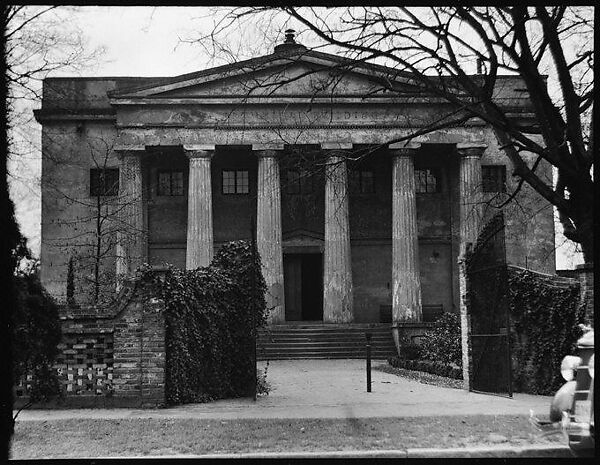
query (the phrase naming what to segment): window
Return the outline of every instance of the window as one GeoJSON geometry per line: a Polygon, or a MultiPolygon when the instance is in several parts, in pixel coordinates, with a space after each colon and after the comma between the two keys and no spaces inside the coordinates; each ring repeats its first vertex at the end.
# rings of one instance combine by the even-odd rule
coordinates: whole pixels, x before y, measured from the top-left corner
{"type": "Polygon", "coordinates": [[[222,173],[222,194],[249,194],[249,176],[248,171],[225,171],[225,169],[222,173]]]}
{"type": "Polygon", "coordinates": [[[373,171],[369,170],[349,170],[349,189],[351,193],[356,194],[369,194],[374,193],[374,175],[373,171]]]}
{"type": "Polygon", "coordinates": [[[483,192],[506,192],[506,167],[503,165],[484,165],[482,168],[482,188],[483,192]]]}
{"type": "Polygon", "coordinates": [[[438,169],[426,168],[415,169],[415,193],[437,193],[441,191],[440,175],[438,169]]]}
{"type": "Polygon", "coordinates": [[[157,196],[183,196],[184,194],[183,171],[167,170],[158,170],[157,196]]]}
{"type": "Polygon", "coordinates": [[[114,196],[118,195],[119,185],[119,168],[106,168],[102,169],[98,168],[92,168],[90,171],[90,196],[114,196]]]}
{"type": "Polygon", "coordinates": [[[313,181],[312,176],[307,171],[303,170],[288,170],[286,174],[286,184],[285,186],[287,194],[301,194],[311,193],[313,190],[313,181]]]}

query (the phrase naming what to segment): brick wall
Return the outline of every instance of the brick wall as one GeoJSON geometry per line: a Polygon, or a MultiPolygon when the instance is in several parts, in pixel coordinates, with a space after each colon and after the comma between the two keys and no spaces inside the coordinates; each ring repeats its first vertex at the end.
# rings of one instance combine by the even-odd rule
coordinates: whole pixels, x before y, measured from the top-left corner
{"type": "Polygon", "coordinates": [[[139,288],[127,306],[125,311],[115,319],[114,328],[114,396],[120,398],[124,403],[140,406],[156,406],[164,403],[165,372],[165,326],[162,311],[162,302],[153,297],[150,288],[139,288]]]}
{"type": "MultiPolygon", "coordinates": [[[[151,288],[146,284],[131,279],[125,285],[113,310],[102,315],[96,308],[70,309],[61,316],[63,338],[58,346],[60,352],[55,365],[63,396],[39,407],[155,407],[164,404],[165,392],[165,327],[162,302],[154,297],[151,288]]],[[[27,378],[20,381],[15,388],[15,405],[18,409],[27,399],[27,388],[31,380],[27,378]]]]}

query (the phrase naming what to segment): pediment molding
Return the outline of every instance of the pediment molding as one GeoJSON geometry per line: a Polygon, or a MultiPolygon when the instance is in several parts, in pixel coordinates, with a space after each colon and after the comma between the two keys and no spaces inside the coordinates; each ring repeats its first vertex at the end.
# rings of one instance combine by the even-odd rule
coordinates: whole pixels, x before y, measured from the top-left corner
{"type": "MultiPolygon", "coordinates": [[[[378,99],[391,97],[400,93],[394,92],[387,95],[377,95],[372,93],[384,81],[400,88],[410,82],[407,74],[384,66],[352,61],[321,52],[307,51],[289,55],[275,54],[229,65],[222,66],[170,78],[157,83],[116,91],[108,93],[112,105],[140,103],[149,99],[163,100],[174,99],[181,103],[180,99],[208,99],[218,97],[219,100],[244,97],[253,99],[286,98],[330,98],[334,96],[338,98],[354,98],[361,92],[291,92],[283,90],[258,94],[237,91],[227,92],[226,87],[221,91],[219,86],[224,83],[252,86],[254,79],[261,75],[260,79],[267,79],[280,73],[302,72],[301,77],[307,79],[312,76],[332,74],[341,79],[359,82],[365,87],[365,83],[370,83],[373,89],[364,92],[371,97],[378,99]]],[[[291,76],[292,81],[299,80],[297,76],[291,76]]]]}

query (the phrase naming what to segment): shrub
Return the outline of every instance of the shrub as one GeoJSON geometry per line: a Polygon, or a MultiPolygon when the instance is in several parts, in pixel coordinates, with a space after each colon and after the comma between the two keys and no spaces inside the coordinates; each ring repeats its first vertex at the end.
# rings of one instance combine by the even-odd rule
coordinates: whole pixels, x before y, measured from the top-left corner
{"type": "Polygon", "coordinates": [[[76,304],[74,293],[75,293],[73,260],[73,257],[70,257],[68,264],[67,278],[66,297],[67,305],[70,307],[74,307],[76,304]]]}
{"type": "Polygon", "coordinates": [[[404,337],[400,339],[400,358],[408,360],[417,360],[422,358],[422,347],[418,344],[411,342],[408,338],[404,337]]]}
{"type": "Polygon", "coordinates": [[[431,330],[427,331],[423,339],[422,346],[422,354],[425,359],[448,365],[462,366],[461,332],[460,323],[460,317],[457,313],[444,312],[441,316],[436,319],[431,330]]]}
{"type": "Polygon", "coordinates": [[[60,393],[58,378],[56,372],[52,367],[58,351],[57,347],[61,337],[61,330],[57,305],[41,284],[37,272],[29,274],[21,273],[14,277],[17,299],[17,307],[13,317],[13,366],[15,380],[22,379],[29,375],[31,377],[28,383],[31,387],[26,393],[29,397],[29,403],[43,402],[60,393]]]}
{"type": "Polygon", "coordinates": [[[397,357],[388,358],[388,363],[395,368],[400,368],[409,370],[420,371],[455,379],[462,379],[462,369],[433,361],[425,360],[408,360],[397,357]]]}
{"type": "Polygon", "coordinates": [[[263,371],[257,369],[256,376],[257,381],[256,382],[256,392],[257,396],[268,395],[271,390],[271,385],[267,380],[268,362],[263,371]]]}

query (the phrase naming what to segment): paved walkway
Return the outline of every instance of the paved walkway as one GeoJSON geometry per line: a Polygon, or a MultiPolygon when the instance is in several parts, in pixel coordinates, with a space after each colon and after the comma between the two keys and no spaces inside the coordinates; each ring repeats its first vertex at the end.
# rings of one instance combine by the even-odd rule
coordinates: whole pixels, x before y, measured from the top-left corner
{"type": "MultiPolygon", "coordinates": [[[[178,418],[232,419],[245,418],[355,418],[378,417],[410,417],[484,414],[489,415],[528,415],[531,408],[540,418],[547,415],[551,397],[517,394],[511,399],[497,396],[473,393],[458,389],[443,388],[419,383],[375,370],[372,371],[372,393],[366,393],[365,360],[296,360],[291,361],[271,361],[268,370],[267,380],[272,384],[272,392],[267,396],[259,397],[256,402],[251,399],[223,400],[205,404],[194,404],[162,409],[109,409],[29,410],[21,412],[17,421],[61,419],[68,418],[178,418]]],[[[387,363],[383,361],[374,361],[373,366],[387,363]]]]}

